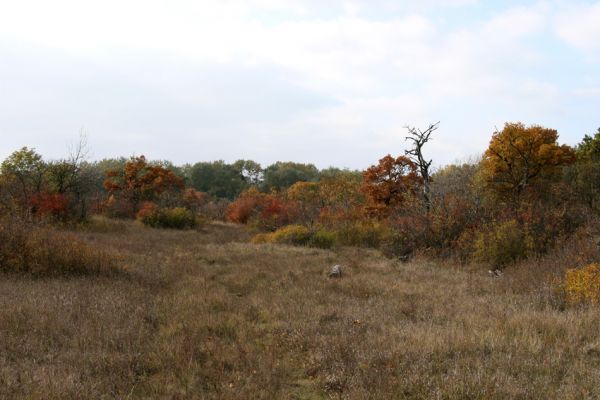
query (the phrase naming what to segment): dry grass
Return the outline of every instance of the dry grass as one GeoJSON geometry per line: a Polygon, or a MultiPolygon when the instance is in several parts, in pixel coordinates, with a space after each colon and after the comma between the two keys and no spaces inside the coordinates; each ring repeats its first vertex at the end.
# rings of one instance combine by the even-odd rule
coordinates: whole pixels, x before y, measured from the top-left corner
{"type": "Polygon", "coordinates": [[[0,275],[0,398],[78,398],[335,399],[495,399],[600,398],[600,314],[597,309],[560,310],[548,296],[538,270],[536,283],[532,270],[510,268],[502,278],[490,279],[487,274],[419,261],[402,265],[384,258],[374,251],[346,248],[335,252],[278,245],[252,245],[243,230],[227,225],[208,225],[203,232],[154,230],[131,224],[114,232],[102,222],[103,228],[76,232],[79,239],[107,252],[119,254],[127,276],[34,279],[24,276],[0,275]],[[335,263],[345,266],[343,279],[326,279],[326,269],[335,263]]]}
{"type": "Polygon", "coordinates": [[[28,274],[32,276],[112,275],[124,272],[117,265],[116,257],[108,253],[101,248],[84,242],[75,235],[35,225],[31,225],[8,220],[0,220],[0,272],[28,274]]]}

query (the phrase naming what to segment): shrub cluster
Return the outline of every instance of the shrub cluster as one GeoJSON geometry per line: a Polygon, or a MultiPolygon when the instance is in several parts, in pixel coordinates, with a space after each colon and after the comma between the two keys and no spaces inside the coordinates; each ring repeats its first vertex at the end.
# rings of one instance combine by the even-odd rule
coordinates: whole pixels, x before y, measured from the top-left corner
{"type": "Polygon", "coordinates": [[[366,247],[378,248],[391,237],[393,233],[391,227],[381,222],[372,220],[363,220],[361,221],[353,221],[352,223],[342,224],[335,229],[337,238],[340,244],[349,246],[366,247]]]}
{"type": "Polygon", "coordinates": [[[495,223],[490,226],[479,231],[474,244],[474,256],[475,260],[500,268],[513,263],[518,260],[526,257],[531,247],[531,241],[529,236],[515,220],[510,220],[502,223],[495,223]]]}
{"type": "Polygon", "coordinates": [[[321,230],[313,232],[306,227],[301,225],[289,225],[270,233],[259,233],[252,238],[252,243],[258,244],[263,243],[268,243],[287,244],[299,246],[306,246],[327,249],[332,248],[336,243],[336,233],[321,230]]]}
{"type": "Polygon", "coordinates": [[[154,203],[146,202],[148,203],[143,204],[137,215],[138,220],[140,221],[145,225],[155,228],[184,229],[190,229],[195,227],[198,225],[199,221],[192,211],[182,207],[166,208],[160,208],[154,203]]]}

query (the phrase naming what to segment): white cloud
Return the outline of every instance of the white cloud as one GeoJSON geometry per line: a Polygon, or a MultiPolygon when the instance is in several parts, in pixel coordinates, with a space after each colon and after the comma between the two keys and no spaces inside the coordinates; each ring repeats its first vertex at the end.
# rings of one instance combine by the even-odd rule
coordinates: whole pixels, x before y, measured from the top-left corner
{"type": "Polygon", "coordinates": [[[556,32],[561,38],[569,44],[584,51],[595,51],[600,50],[600,2],[593,4],[575,6],[562,12],[556,19],[556,32]]]}

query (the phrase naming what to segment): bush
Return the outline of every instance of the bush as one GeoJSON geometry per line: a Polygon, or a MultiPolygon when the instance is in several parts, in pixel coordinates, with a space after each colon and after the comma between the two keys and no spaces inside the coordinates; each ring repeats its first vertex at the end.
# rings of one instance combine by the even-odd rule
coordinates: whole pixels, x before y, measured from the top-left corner
{"type": "Polygon", "coordinates": [[[340,244],[351,246],[366,247],[378,248],[383,243],[391,237],[392,231],[390,227],[380,222],[368,221],[357,221],[347,225],[339,227],[336,231],[336,236],[340,244]]]}
{"type": "Polygon", "coordinates": [[[260,233],[254,236],[251,240],[252,243],[257,244],[271,243],[286,244],[314,247],[326,249],[333,247],[336,241],[336,237],[335,233],[324,231],[318,231],[313,233],[306,227],[299,225],[289,225],[271,233],[260,233]]]}
{"type": "Polygon", "coordinates": [[[272,238],[273,234],[271,233],[260,233],[256,235],[251,239],[251,243],[256,244],[274,243],[273,242],[272,238]]]}
{"type": "Polygon", "coordinates": [[[308,243],[309,246],[324,249],[330,249],[336,244],[337,238],[336,233],[322,230],[318,230],[320,231],[315,232],[309,240],[308,243]]]}
{"type": "Polygon", "coordinates": [[[199,221],[191,210],[181,207],[159,209],[154,203],[144,203],[137,215],[138,220],[142,222],[145,225],[155,228],[186,229],[193,228],[198,225],[199,221]]]}
{"type": "Polygon", "coordinates": [[[79,275],[109,275],[122,271],[116,265],[115,259],[106,253],[97,250],[83,242],[73,235],[38,227],[21,224],[14,222],[0,222],[0,271],[9,272],[25,273],[40,276],[79,275]]]}
{"type": "Polygon", "coordinates": [[[565,274],[563,288],[567,305],[574,306],[585,304],[597,305],[600,304],[600,264],[590,264],[584,267],[576,269],[568,269],[565,274]]]}
{"type": "Polygon", "coordinates": [[[520,259],[526,258],[531,248],[531,242],[530,238],[518,223],[514,220],[510,220],[499,224],[495,224],[477,234],[474,246],[474,256],[475,260],[489,264],[494,267],[500,268],[513,263],[520,259]]]}
{"type": "Polygon", "coordinates": [[[277,243],[299,245],[306,245],[310,239],[311,235],[310,230],[304,226],[298,225],[289,225],[279,229],[271,234],[272,242],[277,243]]]}

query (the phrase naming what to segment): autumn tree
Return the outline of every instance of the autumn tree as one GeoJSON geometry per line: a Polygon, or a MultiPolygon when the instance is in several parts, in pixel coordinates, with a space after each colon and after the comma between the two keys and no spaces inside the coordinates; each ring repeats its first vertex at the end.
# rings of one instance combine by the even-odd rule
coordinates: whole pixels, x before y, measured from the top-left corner
{"type": "Polygon", "coordinates": [[[365,196],[362,190],[362,173],[355,171],[330,169],[321,171],[321,176],[319,181],[320,197],[323,202],[323,207],[321,211],[320,220],[329,225],[334,225],[363,217],[362,213],[365,200],[365,196]]]}
{"type": "Polygon", "coordinates": [[[58,199],[62,198],[64,202],[69,204],[68,214],[72,218],[83,220],[87,217],[88,213],[89,204],[96,191],[96,176],[91,164],[86,161],[88,154],[87,139],[85,133],[82,131],[78,142],[70,148],[69,156],[66,158],[49,162],[47,168],[48,190],[58,199]]]}
{"type": "Polygon", "coordinates": [[[554,177],[561,167],[572,163],[575,159],[573,150],[568,145],[561,145],[557,144],[558,134],[556,130],[534,125],[528,127],[521,123],[506,123],[503,130],[495,133],[492,138],[482,160],[482,175],[488,188],[494,193],[512,200],[516,203],[526,191],[540,181],[554,177]]]}
{"type": "Polygon", "coordinates": [[[324,204],[323,200],[321,197],[320,184],[315,182],[295,182],[286,192],[287,198],[296,202],[299,215],[300,221],[308,226],[312,226],[317,219],[324,204]]]}
{"type": "Polygon", "coordinates": [[[149,164],[143,155],[138,157],[133,157],[127,162],[122,170],[110,170],[106,171],[106,179],[104,183],[105,188],[110,196],[117,196],[126,201],[130,209],[128,210],[130,215],[134,215],[142,201],[153,201],[160,195],[167,192],[183,189],[184,185],[183,180],[168,169],[161,165],[149,164]]]}
{"type": "Polygon", "coordinates": [[[363,174],[363,191],[367,199],[367,209],[373,215],[380,217],[384,217],[388,215],[391,210],[401,205],[406,199],[408,195],[415,192],[422,184],[422,180],[418,172],[417,165],[406,156],[400,156],[394,159],[390,154],[379,160],[378,165],[370,166],[363,174]]]}
{"type": "Polygon", "coordinates": [[[430,139],[432,133],[437,130],[439,126],[439,122],[429,125],[428,128],[423,131],[417,128],[407,126],[408,136],[404,139],[413,143],[410,149],[405,151],[405,155],[409,157],[413,163],[417,165],[422,181],[422,196],[427,210],[429,211],[431,207],[430,187],[431,183],[430,168],[433,160],[427,160],[423,154],[423,147],[430,139]]]}
{"type": "Polygon", "coordinates": [[[8,158],[3,161],[0,167],[0,179],[2,182],[3,204],[8,209],[16,207],[21,213],[23,217],[29,217],[35,211],[32,204],[32,199],[43,191],[47,166],[40,155],[33,149],[25,147],[12,153],[8,158]]]}

